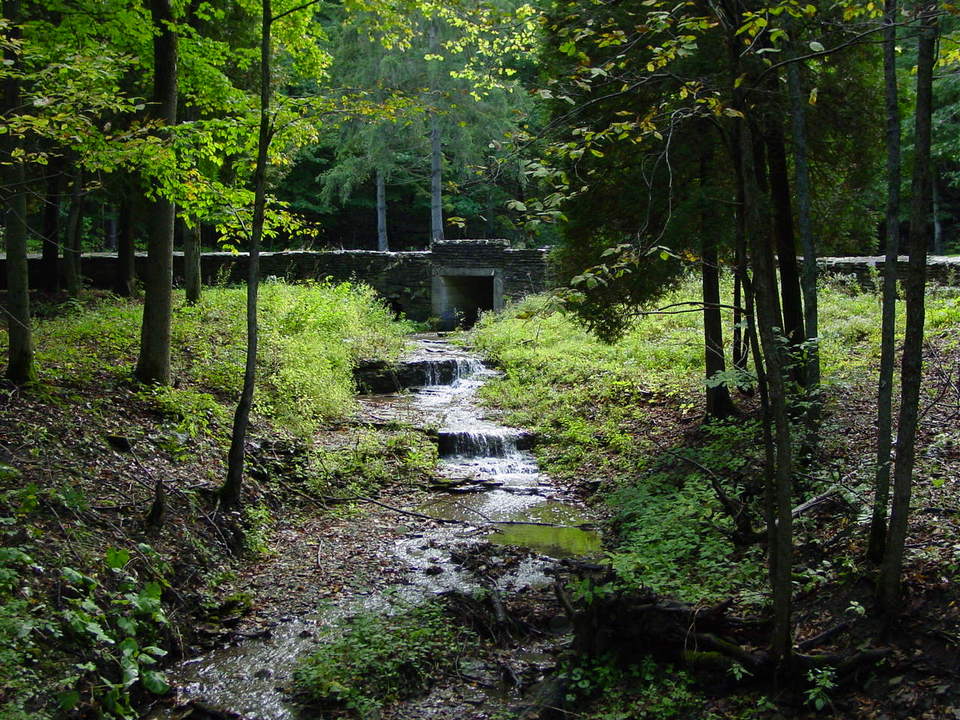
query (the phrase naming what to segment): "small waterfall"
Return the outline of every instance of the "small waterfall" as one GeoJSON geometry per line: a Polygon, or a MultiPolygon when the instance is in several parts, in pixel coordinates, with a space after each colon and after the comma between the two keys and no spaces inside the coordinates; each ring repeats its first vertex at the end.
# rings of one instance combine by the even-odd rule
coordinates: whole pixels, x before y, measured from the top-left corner
{"type": "Polygon", "coordinates": [[[439,432],[439,453],[442,458],[475,458],[484,457],[505,458],[517,455],[517,434],[508,432],[493,433],[473,430],[449,430],[439,432]]]}

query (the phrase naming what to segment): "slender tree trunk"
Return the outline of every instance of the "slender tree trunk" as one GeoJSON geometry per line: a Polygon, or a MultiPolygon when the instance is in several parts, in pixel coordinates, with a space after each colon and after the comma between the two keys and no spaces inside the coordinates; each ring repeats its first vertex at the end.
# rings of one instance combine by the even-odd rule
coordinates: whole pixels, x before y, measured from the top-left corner
{"type": "Polygon", "coordinates": [[[874,498],[868,552],[868,558],[878,565],[883,558],[886,536],[891,464],[892,436],[892,398],[895,357],[896,295],[896,267],[899,248],[899,230],[901,163],[900,118],[896,69],[896,28],[898,8],[898,0],[885,0],[884,63],[886,122],[887,181],[885,257],[883,288],[880,365],[878,386],[877,455],[874,498]]]}
{"type": "Polygon", "coordinates": [[[713,385],[709,382],[716,374],[726,372],[724,351],[722,321],[720,306],[719,265],[716,230],[720,226],[713,215],[712,206],[706,195],[710,169],[711,146],[706,143],[702,147],[700,159],[700,233],[702,240],[702,294],[704,319],[705,378],[708,382],[706,388],[706,417],[714,419],[723,419],[733,414],[735,410],[726,384],[713,385]]]}
{"type": "MultiPolygon", "coordinates": [[[[27,221],[27,180],[24,165],[13,157],[20,141],[6,133],[3,143],[5,162],[2,167],[3,197],[5,208],[4,228],[7,272],[8,363],[5,377],[15,384],[22,385],[36,380],[36,376],[30,306],[27,249],[28,226],[27,221]]],[[[19,78],[13,76],[4,81],[4,116],[17,112],[21,104],[21,91],[19,78]]],[[[9,25],[8,31],[11,39],[17,41],[20,37],[20,0],[3,0],[3,16],[9,25]]],[[[7,64],[18,72],[21,65],[19,54],[8,48],[4,53],[7,64]]]]}
{"type": "Polygon", "coordinates": [[[938,178],[939,174],[938,168],[934,166],[931,180],[932,188],[933,230],[933,246],[932,250],[934,255],[944,255],[945,253],[942,224],[940,216],[940,195],[938,178]]]}
{"type": "Polygon", "coordinates": [[[932,1],[923,8],[918,46],[914,168],[911,189],[911,204],[909,238],[909,270],[905,285],[906,307],[906,328],[903,347],[901,371],[901,400],[896,447],[896,462],[893,479],[893,496],[888,534],[880,573],[879,596],[882,609],[889,619],[898,610],[905,541],[907,532],[914,461],[919,399],[922,377],[922,352],[925,312],[924,303],[927,245],[931,230],[932,178],[930,157],[932,106],[932,75],[938,30],[937,3],[932,1]]]}
{"type": "Polygon", "coordinates": [[[801,83],[799,62],[788,64],[788,86],[790,95],[795,175],[795,193],[797,200],[797,222],[803,254],[803,266],[801,285],[803,298],[805,338],[808,342],[805,355],[804,376],[809,404],[804,416],[805,436],[804,444],[809,451],[817,447],[821,414],[820,384],[821,380],[819,349],[817,344],[818,334],[818,300],[817,285],[818,271],[812,224],[811,193],[807,152],[806,117],[805,105],[801,83]]]}
{"type": "Polygon", "coordinates": [[[60,217],[62,204],[63,180],[63,164],[62,159],[58,158],[50,161],[47,167],[48,176],[45,202],[43,214],[43,238],[41,268],[41,281],[35,284],[42,287],[49,292],[54,293],[60,290],[60,234],[61,226],[60,217]]]}
{"type": "Polygon", "coordinates": [[[254,178],[255,190],[254,209],[251,227],[247,288],[247,346],[243,388],[235,414],[228,458],[227,478],[220,491],[220,498],[224,505],[237,506],[240,501],[245,460],[245,444],[255,389],[258,339],[257,307],[258,303],[259,261],[260,244],[264,226],[266,202],[266,173],[269,146],[273,135],[270,116],[271,84],[271,28],[273,19],[271,0],[262,0],[260,116],[257,159],[254,178]]]}
{"type": "MultiPolygon", "coordinates": [[[[435,109],[430,111],[431,180],[431,242],[444,240],[442,201],[442,138],[439,118],[435,109]]],[[[436,53],[439,49],[436,23],[431,20],[429,30],[429,45],[431,53],[436,53]]],[[[431,91],[436,102],[438,90],[436,80],[431,72],[431,91]]]]}
{"type": "Polygon", "coordinates": [[[85,197],[83,188],[84,174],[80,166],[76,164],[71,189],[71,201],[67,221],[66,233],[63,248],[64,272],[66,289],[70,297],[78,297],[82,284],[81,264],[82,254],[82,226],[85,197]]]}
{"type": "Polygon", "coordinates": [[[387,230],[387,210],[385,180],[385,176],[383,170],[379,168],[376,171],[376,198],[377,220],[378,242],[378,250],[383,251],[389,250],[387,230]]]}
{"type": "Polygon", "coordinates": [[[767,490],[775,527],[770,534],[772,543],[769,549],[773,598],[773,627],[771,637],[771,652],[783,669],[790,666],[792,655],[792,488],[793,463],[791,430],[787,402],[782,344],[776,332],[781,317],[774,264],[768,235],[769,227],[762,215],[758,189],[751,180],[751,164],[755,162],[749,124],[746,120],[742,124],[741,155],[744,166],[744,196],[753,272],[752,293],[756,311],[756,323],[764,370],[770,415],[773,421],[773,440],[774,468],[766,470],[774,485],[767,490]]]}
{"type": "Polygon", "coordinates": [[[118,214],[118,232],[116,276],[116,290],[119,295],[129,297],[134,294],[136,278],[135,251],[133,220],[133,200],[124,192],[119,205],[118,214]]]}
{"type": "MultiPolygon", "coordinates": [[[[774,234],[780,278],[784,335],[789,339],[793,347],[798,347],[804,340],[803,310],[792,214],[791,195],[783,130],[778,119],[769,121],[765,139],[769,172],[769,180],[774,222],[774,234]]],[[[799,368],[792,375],[801,381],[799,368]]]]}
{"type": "MultiPolygon", "coordinates": [[[[172,302],[172,261],[175,220],[175,208],[172,200],[159,196],[153,205],[148,244],[148,262],[144,286],[145,292],[140,351],[134,376],[142,383],[170,384],[170,333],[172,302]]],[[[168,131],[176,123],[177,109],[177,75],[178,49],[171,0],[149,0],[151,15],[156,33],[154,40],[154,89],[155,117],[164,123],[168,131]]]]}
{"type": "Polygon", "coordinates": [[[187,303],[193,305],[200,301],[202,289],[201,274],[201,228],[196,219],[192,225],[184,220],[183,233],[184,277],[185,298],[187,303]]]}
{"type": "Polygon", "coordinates": [[[442,203],[442,151],[441,134],[439,120],[435,112],[430,115],[431,169],[431,241],[442,241],[444,237],[442,203]]]}
{"type": "MultiPolygon", "coordinates": [[[[741,163],[735,161],[736,199],[735,236],[734,299],[733,324],[733,348],[732,359],[734,368],[745,374],[747,370],[747,361],[749,353],[750,335],[744,331],[745,318],[749,314],[740,309],[749,307],[745,285],[747,275],[746,232],[744,200],[744,178],[741,163]]],[[[735,158],[739,156],[740,134],[739,125],[733,129],[733,146],[730,154],[735,158]]]]}

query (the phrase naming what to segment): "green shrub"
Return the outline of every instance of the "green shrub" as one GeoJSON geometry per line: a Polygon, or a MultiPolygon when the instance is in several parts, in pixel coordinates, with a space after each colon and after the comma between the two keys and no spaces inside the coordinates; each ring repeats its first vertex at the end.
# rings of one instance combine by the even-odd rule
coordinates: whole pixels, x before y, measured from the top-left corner
{"type": "MultiPolygon", "coordinates": [[[[353,407],[353,367],[362,358],[393,360],[402,353],[411,324],[398,321],[370,287],[352,283],[309,283],[296,285],[273,281],[262,284],[259,309],[260,328],[259,381],[255,410],[300,435],[310,435],[323,420],[345,417],[353,407]]],[[[245,292],[243,288],[210,287],[204,290],[201,302],[192,306],[182,303],[182,294],[177,292],[171,332],[173,370],[178,389],[150,390],[145,394],[179,425],[178,431],[192,437],[222,422],[222,413],[214,409],[214,399],[234,403],[242,384],[245,350],[245,292]]],[[[114,298],[101,299],[91,304],[77,303],[60,308],[60,315],[36,319],[37,360],[43,383],[77,386],[105,376],[122,380],[130,375],[137,359],[142,308],[138,302],[114,298]]]]}
{"type": "Polygon", "coordinates": [[[469,639],[466,631],[452,627],[438,604],[425,604],[404,609],[392,615],[364,613],[329,631],[322,640],[320,648],[302,661],[294,676],[294,684],[298,699],[323,711],[348,711],[362,718],[374,718],[384,704],[413,696],[425,689],[438,674],[453,661],[469,639]]]}

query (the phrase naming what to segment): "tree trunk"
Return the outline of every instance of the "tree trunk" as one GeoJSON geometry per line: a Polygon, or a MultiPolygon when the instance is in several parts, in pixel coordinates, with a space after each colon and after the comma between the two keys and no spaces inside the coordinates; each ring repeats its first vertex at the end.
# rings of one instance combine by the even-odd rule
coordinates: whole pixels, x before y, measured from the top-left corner
{"type": "Polygon", "coordinates": [[[184,277],[185,298],[187,303],[193,305],[200,301],[202,289],[201,272],[201,229],[199,224],[195,219],[192,225],[184,220],[183,235],[184,277]]]}
{"type": "Polygon", "coordinates": [[[792,474],[793,468],[791,431],[787,403],[782,345],[775,329],[780,325],[780,311],[768,224],[762,215],[758,189],[752,181],[751,165],[755,162],[749,121],[743,120],[741,135],[741,160],[744,165],[744,197],[753,273],[752,293],[756,310],[756,325],[759,337],[758,362],[763,365],[770,416],[774,425],[773,446],[774,467],[766,470],[773,487],[768,487],[768,531],[771,542],[768,550],[771,567],[771,582],[773,594],[773,627],[771,635],[771,652],[782,668],[790,667],[792,651],[792,474]]]}
{"type": "MultiPolygon", "coordinates": [[[[134,376],[141,382],[168,385],[170,381],[170,333],[172,302],[172,262],[175,209],[172,201],[160,195],[153,204],[151,227],[148,243],[148,262],[144,286],[145,292],[140,352],[134,376]]],[[[176,123],[177,105],[177,64],[178,60],[177,37],[174,29],[171,0],[149,0],[151,15],[156,34],[154,38],[154,92],[155,116],[169,129],[176,123]]]]}
{"type": "Polygon", "coordinates": [[[82,225],[85,196],[83,188],[84,174],[80,166],[76,164],[71,189],[71,202],[68,214],[65,240],[63,248],[64,272],[66,289],[70,297],[78,297],[82,284],[81,266],[82,250],[82,225]]]}
{"type": "MultiPolygon", "coordinates": [[[[791,203],[791,195],[783,130],[778,119],[768,122],[765,140],[769,173],[769,183],[774,223],[774,234],[780,278],[783,322],[782,331],[795,349],[804,341],[803,313],[791,203]]],[[[802,380],[799,368],[791,374],[798,380],[802,380]]]]}
{"type": "Polygon", "coordinates": [[[931,179],[932,191],[933,227],[933,245],[932,250],[934,255],[944,255],[945,251],[942,222],[940,216],[940,195],[938,178],[939,176],[938,168],[934,166],[931,179]]]}
{"type": "Polygon", "coordinates": [[[818,304],[817,285],[818,271],[812,224],[811,194],[807,148],[805,105],[801,83],[799,62],[788,64],[788,84],[790,97],[795,173],[795,192],[797,200],[797,221],[803,254],[803,268],[801,283],[803,299],[805,339],[809,341],[805,352],[804,375],[808,405],[804,418],[806,450],[811,451],[817,447],[821,414],[820,382],[821,378],[818,339],[818,304]]]}
{"type": "MultiPolygon", "coordinates": [[[[24,165],[13,157],[20,141],[8,133],[3,141],[5,160],[2,171],[5,210],[4,227],[7,273],[8,364],[5,377],[15,384],[22,385],[36,380],[30,306],[27,252],[27,185],[24,165]]],[[[16,76],[6,78],[4,85],[4,116],[17,112],[21,105],[20,82],[16,76]]],[[[20,37],[20,0],[3,0],[3,16],[8,24],[10,38],[16,42],[20,37]]],[[[19,54],[8,47],[4,54],[7,63],[17,71],[21,65],[19,54]]]]}
{"type": "Polygon", "coordinates": [[[269,147],[273,133],[270,117],[271,83],[271,28],[273,19],[271,0],[262,0],[260,116],[257,159],[254,178],[255,190],[254,208],[251,226],[247,288],[247,342],[244,381],[240,399],[235,413],[228,459],[227,477],[220,491],[220,499],[226,507],[240,504],[245,458],[245,444],[255,387],[258,340],[257,312],[259,275],[259,253],[265,218],[266,196],[266,173],[269,147]]]}
{"type": "Polygon", "coordinates": [[[430,114],[431,170],[431,241],[440,241],[444,240],[442,201],[442,147],[439,120],[435,112],[430,114]]]}
{"type": "Polygon", "coordinates": [[[377,220],[378,242],[378,250],[386,252],[389,248],[387,230],[387,205],[386,200],[385,177],[383,170],[379,168],[376,171],[376,198],[377,220]]]}
{"type": "Polygon", "coordinates": [[[893,499],[884,556],[880,573],[879,596],[882,609],[889,619],[898,609],[905,541],[908,525],[922,369],[922,350],[925,313],[924,303],[927,245],[930,234],[932,183],[931,161],[932,78],[938,29],[937,2],[930,2],[923,8],[918,42],[915,157],[911,189],[911,205],[909,235],[909,268],[905,285],[906,307],[906,323],[901,366],[901,400],[896,447],[896,462],[893,480],[893,499]]]}
{"type": "Polygon", "coordinates": [[[119,295],[129,297],[134,294],[136,278],[134,233],[133,224],[134,217],[132,200],[125,192],[120,201],[118,212],[118,232],[116,278],[116,290],[119,295]]]}
{"type": "Polygon", "coordinates": [[[45,202],[43,214],[43,238],[41,268],[41,279],[36,285],[52,293],[59,291],[60,287],[60,233],[61,227],[60,218],[62,203],[63,181],[63,163],[61,157],[50,161],[47,167],[48,176],[45,202]]]}
{"type": "MultiPolygon", "coordinates": [[[[435,108],[430,113],[431,176],[431,242],[444,240],[442,201],[442,140],[439,117],[435,108]]],[[[438,44],[437,29],[435,22],[431,20],[429,30],[429,45],[431,53],[437,53],[439,48],[438,44]]],[[[434,96],[434,103],[436,102],[437,86],[436,79],[431,75],[431,91],[434,96]]]]}
{"type": "MultiPolygon", "coordinates": [[[[734,240],[735,250],[733,331],[733,347],[732,358],[733,366],[742,373],[746,374],[749,351],[750,335],[743,331],[747,313],[742,308],[750,308],[746,295],[745,280],[747,276],[746,235],[746,224],[744,208],[744,180],[742,164],[735,161],[736,200],[735,235],[734,240]]],[[[733,158],[739,157],[740,133],[739,126],[733,128],[733,144],[730,151],[733,158]]]]}
{"type": "Polygon", "coordinates": [[[706,195],[710,166],[711,146],[706,143],[702,146],[700,161],[700,233],[702,240],[702,288],[704,335],[706,393],[706,417],[714,419],[723,419],[733,414],[735,410],[726,384],[715,384],[708,383],[715,375],[726,371],[720,303],[719,266],[716,230],[720,225],[713,216],[713,207],[706,195]]]}
{"type": "Polygon", "coordinates": [[[899,229],[901,162],[900,118],[896,69],[896,28],[898,9],[898,0],[885,0],[884,60],[886,126],[887,178],[885,258],[883,288],[880,367],[878,386],[878,425],[876,449],[877,458],[874,497],[868,552],[868,558],[878,565],[883,558],[886,535],[891,463],[892,437],[892,392],[895,361],[896,291],[896,267],[899,248],[899,229]]]}

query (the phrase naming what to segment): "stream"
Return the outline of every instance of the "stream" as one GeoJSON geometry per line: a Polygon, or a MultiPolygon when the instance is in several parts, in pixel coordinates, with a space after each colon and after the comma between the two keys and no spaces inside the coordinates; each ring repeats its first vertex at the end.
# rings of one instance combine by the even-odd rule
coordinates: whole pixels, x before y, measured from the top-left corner
{"type": "MultiPolygon", "coordinates": [[[[173,667],[167,677],[177,689],[176,708],[191,702],[251,720],[292,720],[298,716],[285,691],[298,658],[315,648],[317,630],[365,609],[389,613],[396,602],[413,603],[450,591],[469,593],[484,586],[484,579],[464,566],[463,558],[489,544],[530,549],[523,559],[496,580],[496,588],[504,595],[551,584],[550,571],[562,558],[595,554],[600,548],[600,536],[590,527],[588,513],[541,472],[529,448],[532,440],[528,433],[498,424],[484,415],[476,395],[480,387],[496,374],[474,354],[454,346],[435,334],[413,335],[414,349],[396,366],[375,370],[368,383],[358,375],[359,385],[398,391],[361,396],[358,421],[375,425],[399,423],[436,433],[440,458],[436,488],[428,500],[405,510],[457,523],[412,522],[409,516],[397,519],[398,528],[389,559],[407,569],[403,583],[368,594],[344,597],[312,614],[275,623],[268,636],[232,643],[173,667]]],[[[170,706],[147,717],[176,718],[183,714],[170,706]]]]}

